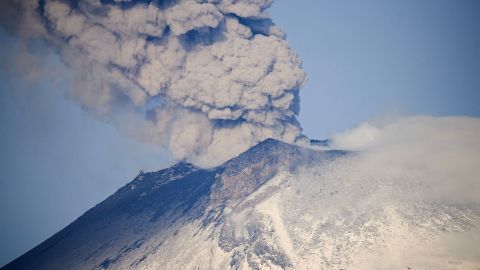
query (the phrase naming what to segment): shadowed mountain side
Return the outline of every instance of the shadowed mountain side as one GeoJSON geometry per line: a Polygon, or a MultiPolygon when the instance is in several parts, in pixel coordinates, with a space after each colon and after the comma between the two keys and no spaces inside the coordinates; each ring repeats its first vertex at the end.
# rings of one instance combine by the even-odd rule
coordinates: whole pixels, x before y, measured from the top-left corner
{"type": "Polygon", "coordinates": [[[193,218],[201,213],[206,204],[213,180],[212,172],[200,170],[189,164],[181,163],[170,168],[153,173],[142,174],[101,203],[94,207],[68,226],[38,246],[4,267],[4,269],[91,269],[98,265],[108,266],[110,256],[141,246],[143,241],[151,235],[166,229],[179,218],[193,218]]]}

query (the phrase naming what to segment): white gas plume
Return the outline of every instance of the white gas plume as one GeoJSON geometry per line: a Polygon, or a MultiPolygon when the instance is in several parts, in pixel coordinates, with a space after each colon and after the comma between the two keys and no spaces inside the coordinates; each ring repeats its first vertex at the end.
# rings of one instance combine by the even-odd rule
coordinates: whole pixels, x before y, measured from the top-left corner
{"type": "Polygon", "coordinates": [[[25,40],[39,39],[45,41],[59,53],[65,63],[73,71],[74,85],[67,95],[101,119],[114,123],[119,130],[131,136],[154,143],[165,144],[177,159],[184,159],[206,167],[216,165],[234,156],[260,141],[270,137],[289,142],[296,142],[305,140],[296,117],[299,110],[299,91],[307,79],[298,57],[285,40],[285,34],[273,24],[266,10],[272,4],[272,0],[174,0],[152,1],[86,0],[79,1],[57,0],[12,0],[2,2],[2,25],[25,40]]]}
{"type": "Polygon", "coordinates": [[[368,176],[367,178],[388,179],[399,185],[414,185],[415,187],[407,197],[414,196],[423,200],[445,201],[449,203],[472,204],[480,206],[480,118],[472,117],[443,117],[418,116],[400,119],[390,123],[384,124],[365,123],[356,128],[333,136],[332,147],[342,149],[358,151],[355,170],[368,176]]]}

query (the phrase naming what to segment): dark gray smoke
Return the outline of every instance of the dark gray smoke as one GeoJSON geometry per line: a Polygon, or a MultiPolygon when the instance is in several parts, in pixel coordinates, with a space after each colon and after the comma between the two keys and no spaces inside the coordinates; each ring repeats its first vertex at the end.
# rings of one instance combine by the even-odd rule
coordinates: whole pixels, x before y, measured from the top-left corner
{"type": "Polygon", "coordinates": [[[177,159],[186,159],[202,166],[212,166],[220,163],[264,139],[270,137],[289,142],[302,141],[301,128],[296,118],[299,108],[298,92],[306,80],[299,57],[291,50],[284,38],[284,33],[274,25],[266,11],[273,0],[210,0],[130,1],[108,0],[58,1],[50,0],[16,0],[3,2],[4,16],[16,13],[1,23],[27,39],[42,39],[55,48],[74,73],[74,86],[68,95],[90,112],[102,119],[114,123],[120,131],[139,139],[166,145],[177,159]]]}

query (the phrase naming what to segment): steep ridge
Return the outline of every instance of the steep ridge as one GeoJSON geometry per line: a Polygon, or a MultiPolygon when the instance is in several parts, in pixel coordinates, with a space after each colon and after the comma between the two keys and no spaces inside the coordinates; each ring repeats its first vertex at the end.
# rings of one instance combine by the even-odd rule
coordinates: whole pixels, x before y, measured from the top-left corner
{"type": "Polygon", "coordinates": [[[338,150],[322,151],[317,151],[289,144],[272,139],[267,139],[236,157],[228,161],[216,170],[221,173],[213,191],[213,203],[218,202],[225,203],[229,205],[236,205],[257,189],[263,184],[277,174],[281,169],[285,169],[294,173],[297,168],[324,161],[326,162],[339,156],[344,156],[347,152],[338,150]]]}

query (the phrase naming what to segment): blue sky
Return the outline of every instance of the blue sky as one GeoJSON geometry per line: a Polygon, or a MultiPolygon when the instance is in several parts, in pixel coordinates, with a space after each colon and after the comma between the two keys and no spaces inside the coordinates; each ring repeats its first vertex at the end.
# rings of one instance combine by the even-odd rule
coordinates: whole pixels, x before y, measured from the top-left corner
{"type": "Polygon", "coordinates": [[[287,32],[287,39],[302,58],[309,80],[301,95],[301,107],[300,120],[308,136],[324,138],[333,132],[350,128],[366,120],[386,116],[425,114],[432,115],[463,115],[480,116],[480,110],[480,6],[480,1],[428,0],[417,1],[411,0],[400,1],[382,0],[350,1],[326,1],[310,0],[296,1],[278,0],[270,10],[276,24],[287,32]]]}
{"type": "MultiPolygon", "coordinates": [[[[270,10],[275,23],[287,32],[288,40],[304,61],[309,81],[301,93],[301,109],[300,120],[307,135],[314,138],[326,138],[331,134],[354,126],[370,119],[399,115],[461,115],[480,116],[480,9],[480,2],[463,0],[383,1],[328,1],[310,0],[296,1],[278,0],[270,10]]],[[[63,79],[56,83],[48,81],[27,82],[18,80],[19,75],[0,68],[0,211],[0,266],[8,262],[50,236],[133,178],[140,169],[157,170],[172,164],[169,154],[159,147],[142,144],[121,136],[110,124],[99,122],[63,96],[61,89],[68,86],[68,70],[57,75],[63,79]]],[[[15,50],[14,41],[1,31],[0,55],[2,59],[15,50]]],[[[53,54],[46,60],[53,63],[59,61],[53,54]]]]}

